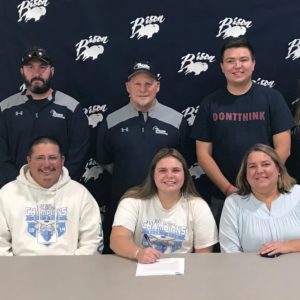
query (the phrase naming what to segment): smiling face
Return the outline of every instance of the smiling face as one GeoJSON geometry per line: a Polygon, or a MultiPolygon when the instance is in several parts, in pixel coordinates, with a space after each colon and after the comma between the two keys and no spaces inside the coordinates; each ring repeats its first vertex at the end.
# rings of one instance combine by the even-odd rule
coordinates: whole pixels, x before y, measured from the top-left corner
{"type": "Polygon", "coordinates": [[[156,95],[159,91],[160,87],[160,83],[147,72],[145,71],[140,71],[131,77],[127,83],[126,81],[126,87],[128,94],[129,92],[130,101],[134,108],[139,111],[146,112],[155,104],[156,95]]]}
{"type": "Polygon", "coordinates": [[[227,81],[228,87],[239,87],[239,86],[243,87],[252,84],[252,74],[254,70],[255,65],[255,61],[252,57],[249,49],[245,47],[240,47],[236,48],[229,48],[224,51],[223,60],[220,65],[223,72],[225,76],[227,81]]]}
{"type": "Polygon", "coordinates": [[[42,61],[37,59],[32,59],[25,65],[20,69],[21,74],[23,78],[29,94],[33,95],[38,94],[38,95],[43,94],[49,91],[51,87],[51,80],[54,73],[54,68],[42,61]]]}
{"type": "Polygon", "coordinates": [[[168,156],[158,161],[154,170],[154,181],[158,191],[158,194],[165,193],[173,193],[181,195],[181,189],[184,183],[185,178],[182,164],[179,160],[172,156],[168,156]]]}
{"type": "Polygon", "coordinates": [[[33,179],[41,186],[45,188],[49,188],[55,184],[58,181],[61,174],[64,161],[64,157],[60,154],[58,146],[50,143],[42,143],[34,146],[33,147],[31,155],[27,157],[30,173],[33,179]]]}
{"type": "Polygon", "coordinates": [[[259,151],[254,151],[249,154],[247,162],[247,169],[246,174],[247,180],[251,188],[253,193],[261,193],[265,194],[267,193],[271,193],[277,190],[277,186],[279,174],[279,169],[274,162],[271,157],[263,152],[259,151]]]}

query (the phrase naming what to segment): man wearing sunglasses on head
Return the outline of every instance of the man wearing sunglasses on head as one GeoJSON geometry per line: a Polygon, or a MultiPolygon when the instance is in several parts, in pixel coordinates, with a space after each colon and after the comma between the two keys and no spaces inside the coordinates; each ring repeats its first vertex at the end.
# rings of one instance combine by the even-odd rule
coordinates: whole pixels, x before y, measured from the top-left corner
{"type": "Polygon", "coordinates": [[[87,118],[83,112],[80,103],[71,97],[63,93],[52,88],[52,80],[54,73],[54,69],[53,62],[44,49],[37,47],[32,47],[26,51],[22,58],[20,72],[25,84],[26,88],[23,92],[15,94],[0,102],[0,187],[9,182],[15,179],[21,166],[26,163],[26,153],[30,143],[34,138],[44,135],[50,135],[55,137],[62,145],[62,149],[66,156],[65,164],[69,171],[71,177],[76,180],[80,179],[82,173],[89,144],[89,130],[87,118]]]}

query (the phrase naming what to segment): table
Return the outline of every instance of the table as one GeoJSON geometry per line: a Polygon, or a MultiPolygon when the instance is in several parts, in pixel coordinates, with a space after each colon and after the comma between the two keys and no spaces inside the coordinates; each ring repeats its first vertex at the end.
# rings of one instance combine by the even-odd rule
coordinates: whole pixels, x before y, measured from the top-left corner
{"type": "Polygon", "coordinates": [[[184,299],[191,300],[195,299],[200,300],[224,299],[237,300],[270,300],[295,300],[300,298],[300,253],[289,254],[274,258],[263,258],[255,254],[229,254],[212,253],[208,254],[192,254],[178,255],[174,257],[185,257],[185,275],[169,276],[135,277],[136,262],[113,255],[80,256],[30,257],[0,257],[0,300],[51,300],[57,299],[64,300],[75,300],[79,299],[90,300],[98,299],[105,300],[137,299],[141,300],[156,299],[171,300],[184,299]]]}

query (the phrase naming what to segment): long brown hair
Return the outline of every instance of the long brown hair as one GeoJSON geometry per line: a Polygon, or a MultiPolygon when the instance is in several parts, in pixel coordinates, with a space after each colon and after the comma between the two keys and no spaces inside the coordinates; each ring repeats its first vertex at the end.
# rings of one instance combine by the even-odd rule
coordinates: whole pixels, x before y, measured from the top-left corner
{"type": "Polygon", "coordinates": [[[137,186],[133,187],[126,191],[126,193],[122,196],[121,200],[128,197],[140,199],[149,199],[157,193],[157,188],[154,181],[154,173],[157,163],[162,159],[168,157],[173,157],[177,159],[182,165],[184,173],[184,182],[181,191],[184,196],[188,198],[190,196],[200,197],[195,187],[194,183],[190,174],[188,168],[187,164],[184,158],[179,151],[173,148],[162,148],[153,158],[151,163],[147,177],[143,183],[137,186]]]}

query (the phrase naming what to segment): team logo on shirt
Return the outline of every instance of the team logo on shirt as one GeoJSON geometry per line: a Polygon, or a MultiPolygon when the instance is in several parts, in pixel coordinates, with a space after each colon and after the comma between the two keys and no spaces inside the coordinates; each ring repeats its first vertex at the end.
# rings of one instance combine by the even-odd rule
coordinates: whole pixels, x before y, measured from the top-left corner
{"type": "Polygon", "coordinates": [[[23,115],[23,111],[16,111],[15,114],[17,116],[22,116],[23,115]]]}
{"type": "Polygon", "coordinates": [[[36,22],[40,20],[42,16],[46,15],[46,8],[49,4],[49,0],[26,0],[28,1],[23,1],[17,6],[18,10],[18,13],[19,17],[18,22],[20,22],[24,20],[26,23],[31,20],[35,21],[36,22]]]}
{"type": "Polygon", "coordinates": [[[186,226],[181,226],[171,222],[165,222],[164,220],[156,219],[154,220],[147,220],[143,221],[142,228],[143,239],[142,240],[142,244],[145,248],[151,246],[163,253],[170,253],[174,252],[182,247],[182,245],[185,240],[186,232],[186,226]]]}
{"type": "Polygon", "coordinates": [[[288,53],[285,59],[290,59],[294,60],[299,58],[300,56],[300,39],[295,39],[289,43],[288,46],[288,53]]]}
{"type": "Polygon", "coordinates": [[[194,73],[194,75],[200,75],[200,73],[205,72],[208,70],[209,64],[214,62],[215,60],[215,56],[207,54],[208,53],[203,52],[199,52],[195,54],[191,53],[185,55],[185,56],[181,57],[181,65],[179,70],[178,73],[183,73],[183,71],[185,75],[192,73],[194,73]]]}
{"type": "Polygon", "coordinates": [[[51,111],[50,109],[50,113],[53,118],[56,118],[65,119],[65,116],[61,113],[56,112],[53,108],[51,111]]]}
{"type": "Polygon", "coordinates": [[[222,35],[223,39],[224,39],[228,37],[238,37],[246,34],[248,28],[252,27],[252,21],[247,21],[241,18],[237,17],[233,18],[228,17],[218,22],[220,23],[219,24],[219,31],[216,37],[221,37],[222,35]]]}
{"type": "Polygon", "coordinates": [[[168,135],[168,132],[167,134],[166,130],[159,129],[158,126],[155,126],[152,128],[155,133],[155,134],[164,135],[168,135]]]}
{"type": "Polygon", "coordinates": [[[161,16],[154,16],[140,17],[135,19],[135,20],[129,23],[132,24],[132,33],[130,37],[131,39],[135,37],[139,40],[140,39],[144,37],[148,39],[152,38],[154,34],[158,33],[160,29],[160,24],[162,24],[165,20],[164,15],[159,15],[161,16]]]}
{"type": "Polygon", "coordinates": [[[97,36],[91,36],[90,35],[88,39],[83,39],[75,45],[76,49],[76,60],[80,60],[85,61],[88,59],[97,60],[98,56],[103,54],[104,52],[104,45],[106,45],[109,41],[107,36],[99,36],[95,35],[97,36]]]}
{"type": "Polygon", "coordinates": [[[58,238],[64,234],[67,231],[66,224],[68,214],[67,211],[67,207],[55,209],[55,207],[50,204],[42,204],[37,207],[25,207],[25,213],[26,221],[28,224],[27,230],[30,235],[36,238],[38,243],[48,246],[56,242],[58,238]]]}

